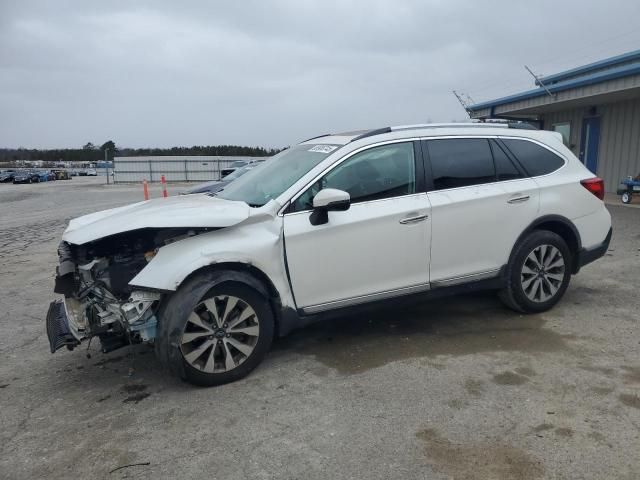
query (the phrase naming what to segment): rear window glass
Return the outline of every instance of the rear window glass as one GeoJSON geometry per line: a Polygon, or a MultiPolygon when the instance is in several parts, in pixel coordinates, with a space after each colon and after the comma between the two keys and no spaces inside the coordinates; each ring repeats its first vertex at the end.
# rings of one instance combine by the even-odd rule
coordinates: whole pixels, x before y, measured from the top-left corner
{"type": "Polygon", "coordinates": [[[470,186],[479,184],[495,182],[496,176],[491,150],[487,139],[444,139],[440,140],[431,140],[427,142],[435,190],[470,186]]]}
{"type": "Polygon", "coordinates": [[[517,179],[523,176],[499,145],[493,140],[491,140],[491,145],[493,153],[496,170],[497,180],[502,181],[517,179]]]}
{"type": "Polygon", "coordinates": [[[502,141],[530,176],[538,176],[550,173],[558,169],[564,165],[564,160],[560,157],[549,150],[531,141],[515,139],[502,139],[502,141]]]}

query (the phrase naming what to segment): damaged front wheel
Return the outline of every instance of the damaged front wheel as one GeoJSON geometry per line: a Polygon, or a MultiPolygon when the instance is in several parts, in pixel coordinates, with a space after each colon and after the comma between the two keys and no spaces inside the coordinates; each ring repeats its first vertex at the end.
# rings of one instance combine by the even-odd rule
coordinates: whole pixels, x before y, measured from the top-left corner
{"type": "Polygon", "coordinates": [[[270,348],[274,329],[273,313],[266,299],[253,289],[239,282],[226,282],[211,286],[209,275],[193,279],[181,288],[169,300],[161,315],[157,349],[162,358],[164,349],[171,370],[177,373],[184,379],[196,385],[209,386],[227,383],[244,377],[260,363],[270,348]]]}

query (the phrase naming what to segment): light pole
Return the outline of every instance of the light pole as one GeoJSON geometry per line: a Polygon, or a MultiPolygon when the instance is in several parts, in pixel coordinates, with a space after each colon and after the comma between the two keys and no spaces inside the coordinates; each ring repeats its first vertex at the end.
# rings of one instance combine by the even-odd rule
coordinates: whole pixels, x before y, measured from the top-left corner
{"type": "Polygon", "coordinates": [[[109,176],[108,157],[108,153],[109,147],[105,147],[104,153],[105,155],[105,167],[106,171],[107,183],[108,185],[110,182],[109,176]]]}

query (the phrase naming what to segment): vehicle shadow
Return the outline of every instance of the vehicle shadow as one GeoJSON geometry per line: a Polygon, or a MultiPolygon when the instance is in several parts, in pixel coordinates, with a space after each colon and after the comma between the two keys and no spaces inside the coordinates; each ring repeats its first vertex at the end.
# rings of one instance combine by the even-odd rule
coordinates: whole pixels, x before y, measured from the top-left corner
{"type": "MultiPolygon", "coordinates": [[[[299,356],[310,356],[322,366],[343,375],[358,374],[399,360],[468,355],[489,352],[511,351],[518,352],[551,352],[569,349],[566,337],[544,327],[545,321],[542,315],[521,315],[506,308],[490,292],[445,298],[398,307],[388,306],[322,321],[291,333],[287,337],[276,339],[264,365],[254,375],[259,375],[262,370],[294,363],[299,356]]],[[[117,396],[124,402],[137,402],[146,398],[151,390],[172,392],[191,391],[196,388],[172,376],[159,364],[150,345],[132,345],[104,355],[94,346],[89,359],[81,347],[71,355],[57,357],[53,363],[61,383],[67,388],[73,387],[96,392],[98,403],[106,386],[111,386],[109,397],[117,396]],[[115,396],[114,385],[121,385],[115,396]]]]}
{"type": "Polygon", "coordinates": [[[499,351],[542,352],[556,351],[568,348],[564,336],[544,328],[545,321],[541,315],[522,315],[505,308],[491,292],[444,298],[401,307],[382,307],[367,313],[354,314],[319,322],[275,341],[273,356],[277,358],[286,357],[291,354],[310,355],[327,367],[334,369],[341,374],[360,373],[395,361],[419,357],[456,356],[499,351]]]}

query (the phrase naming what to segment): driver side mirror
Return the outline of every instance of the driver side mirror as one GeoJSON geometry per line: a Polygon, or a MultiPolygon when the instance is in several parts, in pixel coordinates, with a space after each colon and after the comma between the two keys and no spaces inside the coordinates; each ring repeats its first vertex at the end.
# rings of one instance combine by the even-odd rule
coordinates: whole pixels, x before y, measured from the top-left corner
{"type": "Polygon", "coordinates": [[[350,207],[350,197],[349,193],[341,190],[329,188],[325,188],[316,194],[313,200],[313,211],[309,219],[311,224],[315,226],[316,225],[326,224],[328,221],[328,211],[347,211],[350,207]]]}

